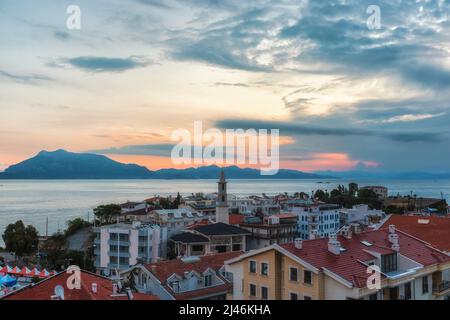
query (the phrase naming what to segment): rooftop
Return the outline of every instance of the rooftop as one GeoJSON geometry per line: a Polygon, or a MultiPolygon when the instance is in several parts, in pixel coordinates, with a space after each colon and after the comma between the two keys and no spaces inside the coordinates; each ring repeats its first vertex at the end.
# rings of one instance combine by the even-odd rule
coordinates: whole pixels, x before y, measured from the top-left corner
{"type": "Polygon", "coordinates": [[[182,277],[184,276],[185,272],[189,272],[194,271],[201,274],[210,268],[216,271],[220,270],[224,265],[224,261],[234,258],[243,253],[238,251],[236,252],[229,252],[203,256],[190,260],[184,260],[180,259],[163,261],[157,263],[144,265],[145,268],[158,278],[159,281],[164,284],[174,273],[182,277]]]}
{"type": "Polygon", "coordinates": [[[171,240],[175,242],[188,243],[208,243],[209,239],[206,237],[202,235],[197,234],[190,232],[183,232],[172,237],[171,240]]]}
{"type": "MultiPolygon", "coordinates": [[[[369,231],[359,234],[353,234],[352,238],[348,239],[342,236],[338,236],[338,241],[345,250],[336,255],[328,251],[328,238],[303,241],[302,249],[296,249],[294,243],[289,243],[281,245],[282,248],[318,269],[326,269],[336,274],[350,282],[358,288],[362,284],[361,280],[367,279],[368,275],[366,272],[368,266],[363,263],[375,259],[375,255],[370,252],[383,255],[396,253],[391,248],[391,244],[388,239],[389,229],[383,229],[375,231],[369,231]],[[368,246],[369,242],[372,246],[368,246]]],[[[399,237],[400,253],[410,259],[411,259],[424,266],[433,265],[438,263],[450,261],[450,257],[428,246],[424,242],[405,233],[397,230],[399,237]]]]}
{"type": "MultiPolygon", "coordinates": [[[[37,284],[27,286],[0,299],[9,300],[52,300],[51,298],[55,293],[55,286],[62,286],[64,289],[64,300],[130,300],[126,294],[121,294],[113,295],[113,283],[110,279],[85,271],[81,270],[81,288],[72,290],[68,289],[66,283],[71,274],[64,271],[37,284]],[[97,285],[97,291],[95,294],[92,289],[94,283],[97,285]]],[[[158,300],[158,296],[150,295],[133,292],[133,300],[158,300]]]]}
{"type": "Polygon", "coordinates": [[[393,223],[399,229],[415,237],[422,239],[438,249],[446,252],[450,252],[450,218],[446,217],[439,217],[431,216],[427,217],[413,216],[409,216],[391,215],[380,228],[384,228],[393,223]]]}
{"type": "Polygon", "coordinates": [[[204,235],[209,236],[216,236],[239,235],[246,235],[250,234],[250,232],[241,228],[227,224],[219,222],[217,223],[210,224],[206,225],[203,225],[192,228],[192,230],[194,230],[204,235]]]}

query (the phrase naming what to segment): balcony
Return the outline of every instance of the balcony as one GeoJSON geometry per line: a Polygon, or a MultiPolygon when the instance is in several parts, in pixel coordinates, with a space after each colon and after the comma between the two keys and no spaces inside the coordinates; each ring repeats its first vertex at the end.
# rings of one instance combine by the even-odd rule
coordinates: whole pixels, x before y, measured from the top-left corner
{"type": "Polygon", "coordinates": [[[120,246],[130,246],[130,242],[128,241],[111,240],[109,240],[108,243],[109,245],[120,246]]]}
{"type": "Polygon", "coordinates": [[[121,252],[113,251],[109,251],[108,254],[108,256],[118,257],[117,256],[125,258],[129,258],[130,256],[129,252],[125,252],[119,251],[121,252]]]}
{"type": "Polygon", "coordinates": [[[433,286],[433,294],[437,295],[441,295],[446,294],[450,292],[450,281],[443,281],[439,283],[434,285],[433,286]]]}
{"type": "Polygon", "coordinates": [[[113,269],[114,271],[114,269],[123,270],[127,269],[131,266],[127,264],[119,264],[119,265],[116,263],[109,263],[108,266],[109,269],[113,269]]]}

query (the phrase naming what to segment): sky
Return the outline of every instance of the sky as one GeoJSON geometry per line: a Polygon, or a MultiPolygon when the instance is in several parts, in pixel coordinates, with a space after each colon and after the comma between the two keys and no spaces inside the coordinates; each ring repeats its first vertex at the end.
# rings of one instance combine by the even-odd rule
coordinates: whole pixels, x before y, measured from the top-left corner
{"type": "Polygon", "coordinates": [[[450,20],[450,1],[350,0],[341,1],[271,0],[242,1],[238,0],[78,0],[0,1],[0,171],[43,150],[65,149],[76,152],[96,152],[122,162],[142,164],[151,169],[175,167],[170,158],[172,132],[178,129],[192,130],[194,121],[203,121],[205,128],[232,129],[279,129],[282,140],[280,151],[281,167],[309,171],[366,169],[370,170],[448,172],[450,156],[450,20]],[[67,29],[67,7],[75,4],[81,9],[80,30],[67,29]],[[369,28],[367,22],[373,13],[366,11],[371,4],[380,8],[379,28],[369,28]]]}

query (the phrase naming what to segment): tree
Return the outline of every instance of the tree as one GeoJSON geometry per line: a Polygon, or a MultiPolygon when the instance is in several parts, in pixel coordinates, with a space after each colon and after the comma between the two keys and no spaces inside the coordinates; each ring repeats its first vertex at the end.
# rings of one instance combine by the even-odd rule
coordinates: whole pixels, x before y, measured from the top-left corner
{"type": "Polygon", "coordinates": [[[49,267],[58,269],[64,263],[61,263],[61,258],[66,251],[66,237],[61,233],[55,233],[50,237],[46,240],[42,247],[42,252],[45,253],[47,263],[49,267]]]}
{"type": "Polygon", "coordinates": [[[358,189],[358,184],[356,183],[353,182],[349,183],[349,193],[351,197],[355,197],[357,193],[359,188],[358,189]]]}
{"type": "Polygon", "coordinates": [[[25,226],[22,220],[20,220],[13,224],[9,224],[6,228],[4,233],[2,237],[5,243],[6,250],[10,252],[15,252],[16,255],[21,256],[33,253],[37,249],[38,241],[38,231],[34,227],[30,225],[26,227],[25,226]]]}
{"type": "Polygon", "coordinates": [[[326,192],[322,190],[317,190],[314,195],[314,198],[318,200],[318,201],[327,202],[329,201],[330,195],[326,192]]]}
{"type": "Polygon", "coordinates": [[[68,236],[75,234],[78,231],[85,228],[90,226],[91,224],[83,219],[81,218],[75,218],[77,219],[67,221],[67,225],[68,227],[65,232],[65,235],[68,236]]]}
{"type": "Polygon", "coordinates": [[[107,205],[103,205],[99,206],[93,210],[94,214],[101,224],[109,224],[113,223],[116,218],[121,214],[121,209],[120,205],[114,204],[109,204],[107,205]]]}

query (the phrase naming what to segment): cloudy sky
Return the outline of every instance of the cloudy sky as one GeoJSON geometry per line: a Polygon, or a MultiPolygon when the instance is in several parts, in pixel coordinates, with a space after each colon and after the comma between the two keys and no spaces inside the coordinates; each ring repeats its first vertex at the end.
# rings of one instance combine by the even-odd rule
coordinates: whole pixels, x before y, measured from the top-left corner
{"type": "Polygon", "coordinates": [[[173,143],[170,139],[173,130],[180,128],[192,130],[194,120],[203,120],[206,127],[279,129],[282,136],[281,157],[283,167],[307,171],[364,168],[403,171],[449,171],[450,149],[450,1],[352,0],[333,1],[279,0],[242,1],[238,0],[53,0],[0,0],[0,170],[44,150],[65,149],[73,151],[93,151],[105,154],[119,161],[139,163],[153,169],[174,166],[168,157],[173,143]],[[67,7],[74,4],[81,8],[81,30],[67,29],[67,7]],[[370,29],[367,25],[369,5],[378,5],[381,11],[380,29],[370,29]]]}

